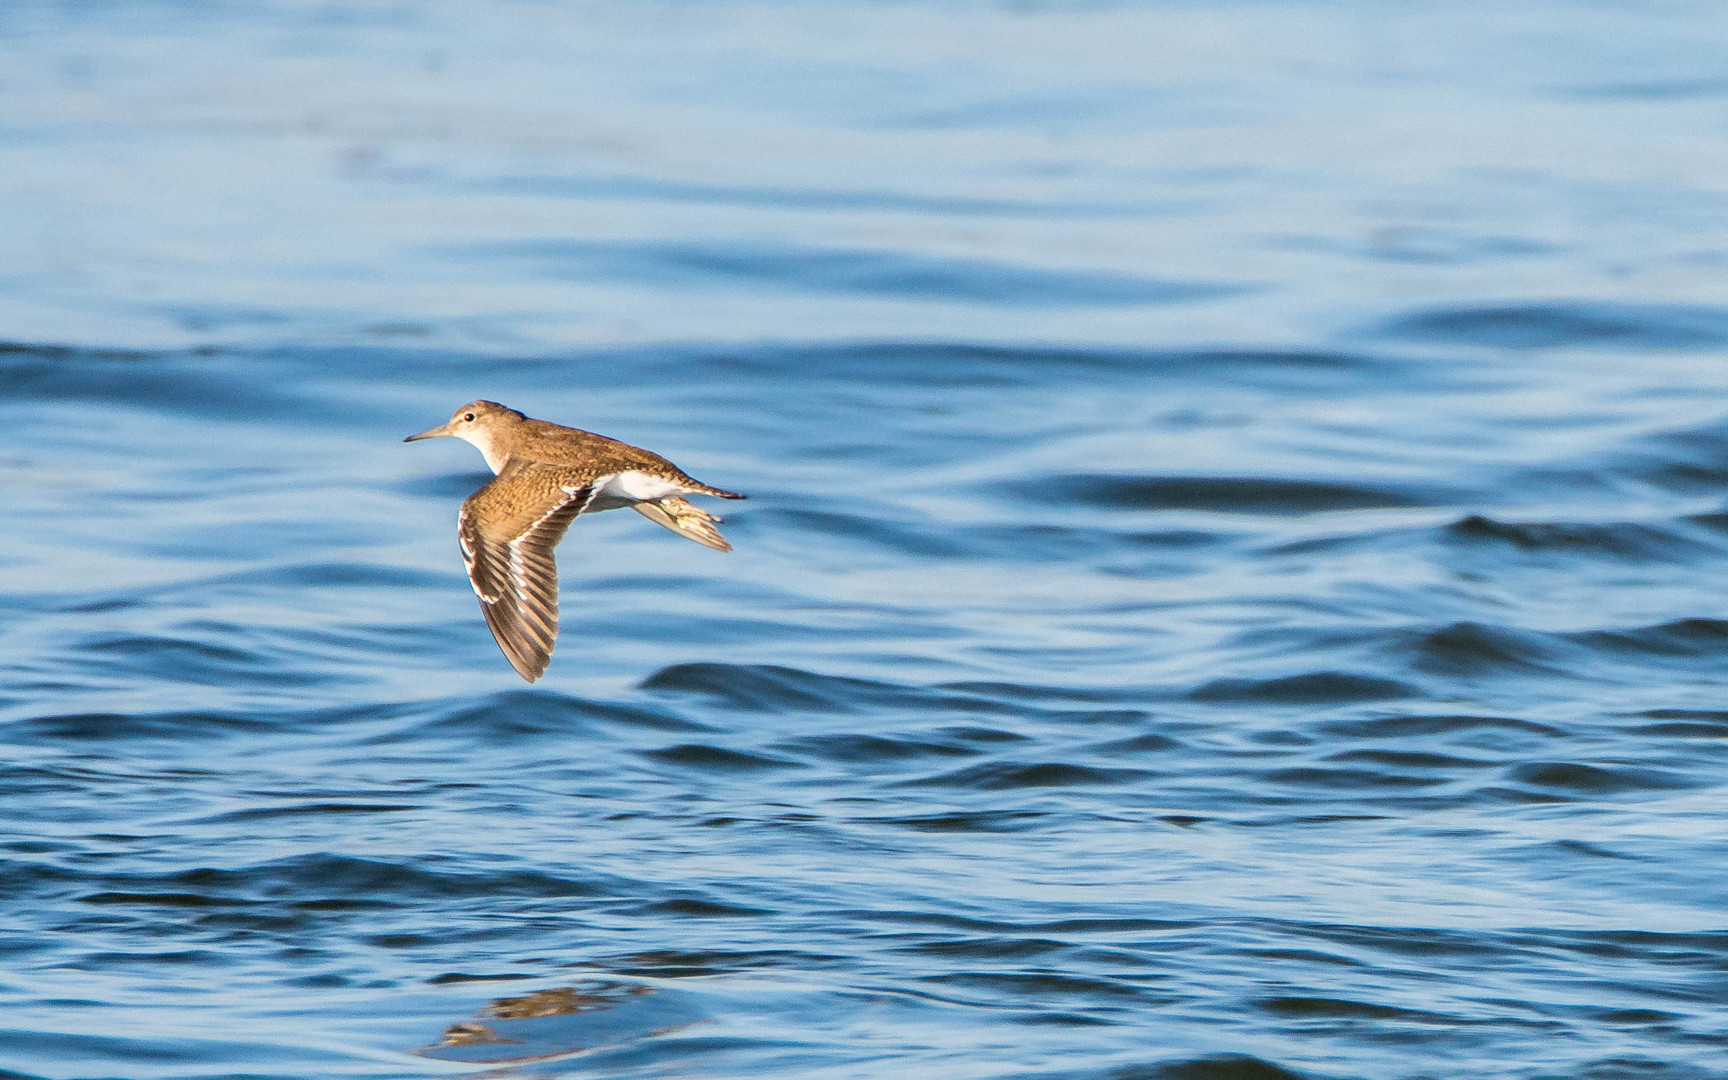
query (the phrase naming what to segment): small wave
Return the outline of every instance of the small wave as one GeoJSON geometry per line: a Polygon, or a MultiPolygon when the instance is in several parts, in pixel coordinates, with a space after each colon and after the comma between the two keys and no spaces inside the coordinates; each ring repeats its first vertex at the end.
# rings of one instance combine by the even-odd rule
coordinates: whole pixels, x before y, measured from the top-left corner
{"type": "Polygon", "coordinates": [[[658,671],[640,685],[646,691],[698,693],[734,708],[757,710],[795,710],[850,711],[871,704],[903,701],[917,693],[910,688],[883,682],[818,674],[795,668],[775,665],[737,665],[713,662],[698,662],[671,666],[658,671]]]}
{"type": "Polygon", "coordinates": [[[628,953],[607,958],[603,967],[610,972],[646,978],[692,978],[776,968],[789,968],[807,971],[840,960],[835,956],[811,951],[784,949],[738,950],[712,949],[662,949],[628,953]]]}
{"type": "Polygon", "coordinates": [[[884,513],[827,511],[816,509],[769,509],[760,513],[766,530],[782,529],[791,534],[810,533],[854,541],[921,559],[951,559],[971,556],[976,554],[943,530],[898,520],[884,513]]]}
{"type": "Polygon", "coordinates": [[[1038,218],[1137,216],[1145,211],[1138,203],[1060,202],[935,195],[930,193],[838,188],[797,188],[759,184],[737,186],[625,174],[561,175],[507,175],[471,183],[480,190],[513,194],[589,200],[619,198],[752,207],[763,206],[792,209],[907,212],[940,216],[1038,218]]]}
{"type": "Polygon", "coordinates": [[[706,731],[706,725],[671,714],[640,707],[585,700],[548,691],[512,690],[491,695],[474,702],[432,705],[433,716],[370,740],[375,743],[409,742],[428,736],[452,737],[491,745],[514,740],[542,737],[569,738],[594,731],[597,724],[615,724],[661,731],[706,731]]]}
{"type": "MultiPolygon", "coordinates": [[[[1728,424],[1719,419],[1672,430],[1661,431],[1612,442],[1590,455],[1568,462],[1518,470],[1502,486],[1539,493],[1547,488],[1564,497],[1575,492],[1590,497],[1593,502],[1622,500],[1630,484],[1693,497],[1719,497],[1728,483],[1728,424]]],[[[1704,512],[1677,517],[1652,526],[1682,541],[1719,555],[1723,551],[1724,514],[1704,512]]],[[[1624,530],[1623,523],[1610,523],[1611,529],[1624,530]]]]}
{"type": "Polygon", "coordinates": [[[1564,839],[1540,845],[1540,850],[1546,852],[1558,852],[1568,855],[1580,855],[1592,859],[1602,859],[1618,861],[1639,861],[1640,856],[1611,850],[1602,846],[1585,841],[1573,839],[1564,839]]]}
{"type": "Polygon", "coordinates": [[[1376,230],[1366,239],[1340,239],[1319,236],[1295,238],[1283,245],[1294,250],[1317,251],[1382,262],[1442,266],[1458,266],[1520,258],[1531,258],[1555,254],[1561,250],[1553,245],[1525,237],[1471,233],[1452,229],[1395,227],[1376,230]]]}
{"type": "MultiPolygon", "coordinates": [[[[658,693],[698,694],[726,708],[754,712],[799,712],[845,714],[885,709],[914,710],[922,714],[944,713],[966,718],[1002,717],[1062,724],[1128,724],[1142,722],[1148,714],[1139,709],[1054,707],[1047,703],[1090,696],[1050,687],[1025,687],[1012,684],[968,682],[922,686],[823,674],[785,666],[696,662],[664,668],[639,684],[643,690],[658,693]]],[[[1001,727],[957,725],[933,733],[960,743],[989,744],[1023,740],[1024,736],[1001,727]]],[[[931,753],[967,752],[958,749],[931,753]]]]}
{"type": "Polygon", "coordinates": [[[934,742],[927,739],[895,738],[861,734],[823,735],[786,740],[773,745],[775,749],[814,757],[833,762],[860,763],[904,761],[936,757],[962,757],[975,756],[983,752],[975,746],[949,742],[934,742]]]}
{"type": "Polygon", "coordinates": [[[1459,622],[1419,636],[1413,648],[1415,669],[1426,673],[1451,676],[1474,676],[1563,672],[1566,668],[1557,640],[1547,635],[1472,622],[1459,622]]]}
{"type": "Polygon", "coordinates": [[[1001,729],[970,726],[952,726],[941,729],[938,733],[960,741],[986,746],[1010,743],[1029,742],[1031,737],[1020,733],[1001,729]]]}
{"type": "MultiPolygon", "coordinates": [[[[896,520],[893,511],[879,515],[868,512],[769,511],[762,515],[764,522],[783,522],[789,536],[805,530],[921,559],[988,560],[1034,563],[1056,560],[1073,563],[1088,558],[1120,558],[1127,547],[1143,554],[1166,552],[1184,553],[1225,543],[1228,537],[1222,532],[1193,529],[1134,530],[1104,527],[1086,528],[1038,522],[971,526],[959,531],[943,523],[896,520]]],[[[764,525],[765,532],[777,526],[764,525]]]]}
{"type": "Polygon", "coordinates": [[[370,419],[362,405],[329,398],[302,397],[277,388],[293,381],[264,378],[259,369],[269,362],[258,356],[239,358],[196,352],[138,352],[74,349],[57,346],[14,343],[0,346],[0,381],[4,381],[10,399],[43,402],[84,402],[226,421],[242,418],[254,421],[283,420],[309,424],[364,423],[370,419]]]}
{"type": "Polygon", "coordinates": [[[1449,778],[1389,771],[1385,769],[1371,769],[1311,766],[1297,766],[1260,771],[1258,776],[1270,783],[1305,788],[1318,788],[1350,793],[1380,789],[1404,789],[1430,787],[1449,782],[1449,778]]]}
{"type": "Polygon", "coordinates": [[[233,811],[199,819],[199,824],[231,823],[340,815],[400,813],[425,809],[422,805],[391,803],[354,803],[321,802],[233,811]]]}
{"type": "Polygon", "coordinates": [[[1421,696],[1421,690],[1408,684],[1387,678],[1336,672],[1314,672],[1263,680],[1228,678],[1213,680],[1190,692],[1189,699],[1218,704],[1264,704],[1268,703],[1302,705],[1339,704],[1402,699],[1421,696]]]}
{"type": "MultiPolygon", "coordinates": [[[[200,898],[196,903],[209,905],[263,903],[279,903],[291,906],[383,906],[412,901],[493,901],[506,896],[555,899],[626,892],[613,878],[575,879],[524,869],[497,869],[485,872],[441,870],[426,865],[317,853],[235,868],[199,868],[158,875],[136,874],[84,875],[104,881],[107,887],[92,896],[116,896],[200,898]]],[[[179,899],[177,906],[192,906],[194,901],[179,899]]]]}
{"type": "Polygon", "coordinates": [[[269,730],[271,725],[263,719],[208,712],[175,712],[134,714],[110,713],[65,714],[28,718],[3,725],[8,737],[22,741],[134,742],[142,740],[176,740],[217,738],[269,730]]]}
{"type": "Polygon", "coordinates": [[[1350,510],[1402,508],[1435,505],[1439,500],[1431,493],[1330,481],[1240,476],[1146,476],[1095,474],[1068,474],[1010,483],[1004,486],[1011,493],[1043,503],[1092,506],[1104,509],[1156,510],[1198,510],[1227,513],[1287,516],[1350,510]]]}
{"type": "MultiPolygon", "coordinates": [[[[1260,1058],[1244,1055],[1226,1054],[1167,1063],[1154,1067],[1146,1080],[1308,1080],[1303,1075],[1260,1058]]],[[[1141,1080],[1131,1074],[1122,1080],[1141,1080]]]]}
{"type": "Polygon", "coordinates": [[[1035,997],[1042,1000],[1071,998],[1104,1005],[1117,1001],[1136,1000],[1154,1004],[1175,1004],[1181,1000],[1179,995],[1128,982],[1105,978],[1038,972],[961,972],[926,977],[922,980],[926,985],[959,987],[992,991],[1018,997],[1035,997]]]}
{"type": "Polygon", "coordinates": [[[812,384],[902,386],[930,389],[980,388],[989,389],[1020,388],[1044,392],[1055,382],[1083,379],[1089,384],[1116,384],[1144,390],[1160,384],[1187,387],[1211,383],[1305,392],[1348,391],[1365,379],[1397,379],[1406,384],[1424,378],[1423,370],[1353,352],[1233,349],[1157,351],[1124,348],[1017,345],[929,340],[886,340],[836,344],[763,345],[746,350],[680,349],[659,348],[648,354],[595,353],[591,359],[610,367],[626,364],[645,371],[645,376],[674,385],[705,384],[704,380],[722,375],[731,386],[758,382],[774,389],[752,400],[753,409],[796,411],[801,422],[809,405],[802,396],[773,393],[789,379],[804,387],[812,384]]]}
{"type": "Polygon", "coordinates": [[[1330,762],[1354,763],[1361,762],[1403,769],[1449,770],[1486,768],[1494,766],[1498,762],[1422,751],[1371,749],[1356,749],[1330,755],[1325,759],[1330,762]]]}
{"type": "Polygon", "coordinates": [[[1673,771],[1625,765],[1608,765],[1563,761],[1526,763],[1509,769],[1508,776],[1517,783],[1549,793],[1586,798],[1598,796],[1681,789],[1695,786],[1695,782],[1673,771]]]}
{"type": "Polygon", "coordinates": [[[206,587],[245,585],[296,588],[373,587],[396,589],[439,587],[447,581],[446,575],[400,566],[353,562],[320,562],[296,564],[243,572],[205,579],[201,584],[206,587]]]}
{"type": "Polygon", "coordinates": [[[667,915],[677,918],[752,918],[773,914],[769,909],[726,903],[698,896],[682,896],[652,902],[632,909],[635,913],[649,915],[667,915]]]}
{"type": "Polygon", "coordinates": [[[801,767],[801,763],[787,759],[704,744],[690,743],[641,752],[645,756],[666,764],[705,771],[726,772],[750,772],[801,767]]]}
{"type": "Polygon", "coordinates": [[[1342,737],[1368,739],[1404,739],[1421,736],[1487,733],[1498,735],[1504,733],[1525,734],[1548,738],[1563,738],[1566,733],[1560,729],[1534,721],[1516,718],[1459,714],[1455,715],[1426,715],[1385,717],[1362,720],[1333,721],[1321,725],[1321,731],[1342,737]]]}
{"type": "Polygon", "coordinates": [[[1097,744],[1092,749],[1105,754],[1121,754],[1164,753],[1189,749],[1184,743],[1165,735],[1154,733],[1147,733],[1097,744]]]}
{"type": "Polygon", "coordinates": [[[1381,926],[1367,924],[1309,923],[1300,926],[1302,937],[1316,937],[1326,942],[1347,946],[1352,953],[1359,954],[1359,950],[1370,950],[1407,958],[1444,957],[1464,962],[1474,962],[1481,957],[1484,946],[1482,932],[1424,927],[1381,926]]]}
{"type": "Polygon", "coordinates": [[[1391,1021],[1401,1023],[1454,1026],[1466,1023],[1462,1017],[1341,998],[1309,996],[1281,996],[1261,999],[1255,1003],[1258,1007],[1277,1016],[1321,1020],[1359,1021],[1364,1020],[1391,1021]]]}
{"type": "Polygon", "coordinates": [[[1379,335],[1411,341],[1512,349],[1583,348],[1636,350],[1659,349],[1683,350],[1716,348],[1728,342],[1728,312],[1714,307],[1593,303],[1538,303],[1526,305],[1446,309],[1408,315],[1381,326],[1379,335]]]}
{"type": "MultiPolygon", "coordinates": [[[[89,790],[94,776],[81,767],[28,765],[4,762],[0,762],[0,795],[19,799],[49,797],[56,795],[76,796],[79,792],[89,790]]],[[[11,850],[30,850],[15,848],[11,850]]]]}
{"type": "MultiPolygon", "coordinates": [[[[179,580],[128,591],[93,601],[86,599],[63,605],[59,610],[71,612],[104,613],[139,609],[177,597],[256,593],[279,589],[316,588],[371,588],[398,589],[441,588],[449,583],[449,575],[400,566],[354,561],[318,561],[269,566],[179,580]]],[[[234,637],[243,637],[248,628],[225,623],[203,623],[203,628],[233,632],[234,637]]]]}
{"type": "Polygon", "coordinates": [[[1598,630],[1567,635],[1568,639],[1609,654],[1632,656],[1718,659],[1728,647],[1728,620],[1692,617],[1630,630],[1598,630]]]}
{"type": "Polygon", "coordinates": [[[1728,95],[1728,80],[1710,76],[1695,77],[1680,76],[1671,78],[1657,78],[1636,80],[1596,82],[1557,88],[1556,92],[1563,96],[1588,100],[1597,99],[1643,102],[1664,102],[1716,98],[1728,95]]]}
{"type": "Polygon", "coordinates": [[[1024,810],[998,810],[994,811],[959,811],[896,817],[863,819],[868,821],[910,829],[917,832],[946,833],[1014,833],[1027,831],[1050,815],[1040,811],[1024,810]]]}
{"type": "Polygon", "coordinates": [[[1042,937],[994,936],[985,936],[920,942],[900,947],[897,951],[945,958],[1022,959],[1058,953],[1072,949],[1071,943],[1057,939],[1042,937]]]}
{"type": "Polygon", "coordinates": [[[1243,286],[1155,280],[1124,274],[1051,268],[893,250],[831,250],[759,243],[608,243],[572,240],[493,243],[467,246],[451,253],[463,259],[506,260],[530,265],[538,276],[562,280],[615,281],[653,285],[713,286],[740,283],[751,287],[889,296],[923,301],[942,300],[998,306],[1047,307],[1170,304],[1210,299],[1242,291],[1243,286]]]}
{"type": "Polygon", "coordinates": [[[449,472],[405,480],[394,485],[395,490],[409,496],[439,500],[464,499],[492,480],[494,474],[477,470],[449,472]]]}
{"type": "Polygon", "coordinates": [[[1618,522],[1601,524],[1544,522],[1518,523],[1500,521],[1475,513],[1448,526],[1444,532],[1449,540],[1471,544],[1501,543],[1526,552],[1553,553],[1577,553],[1588,556],[1605,555],[1623,559],[1658,562],[1687,562],[1709,546],[1664,527],[1638,523],[1618,522]]]}
{"type": "Polygon", "coordinates": [[[1185,1058],[1146,1064],[1121,1066],[1100,1070],[1024,1073],[1008,1074],[1007,1080],[1317,1080],[1319,1074],[1303,1074],[1254,1056],[1227,1053],[1185,1058]]]}
{"type": "MultiPolygon", "coordinates": [[[[210,1047],[201,1040],[183,1035],[160,1035],[131,1032],[124,1035],[96,1035],[20,1029],[0,1029],[0,1044],[10,1053],[46,1062],[132,1062],[134,1067],[154,1072],[161,1069],[182,1073],[195,1073],[207,1069],[210,1047]]],[[[45,1080],[28,1074],[11,1072],[0,1066],[0,1079],[45,1080]]]]}
{"type": "Polygon", "coordinates": [[[1641,735],[1686,738],[1728,738],[1728,712],[1713,710],[1658,709],[1645,711],[1641,716],[1657,722],[1633,728],[1634,732],[1641,735]]]}
{"type": "Polygon", "coordinates": [[[1074,934],[1094,934],[1110,936],[1130,936],[1139,934],[1201,929],[1204,924],[1192,920],[1158,919],[1134,916],[1104,917],[1086,917],[1040,920],[993,919],[967,916],[942,911],[897,909],[875,910],[852,910],[846,913],[872,922],[925,927],[937,927],[971,933],[1017,936],[1044,936],[1074,934]]]}
{"type": "Polygon", "coordinates": [[[988,791],[1010,790],[1025,788],[1054,788],[1108,786],[1129,783],[1149,777],[1152,773],[1137,769],[1099,767],[1057,762],[1028,763],[987,762],[941,775],[907,782],[915,786],[944,787],[988,791]]]}
{"type": "MultiPolygon", "coordinates": [[[[149,635],[132,635],[97,639],[84,644],[81,649],[90,657],[89,668],[107,675],[128,674],[210,686],[225,686],[249,682],[286,686],[322,685],[340,677],[326,670],[307,670],[302,666],[283,663],[279,659],[256,650],[184,638],[149,635]]],[[[249,635],[235,628],[230,640],[243,640],[249,635]]]]}
{"type": "Polygon", "coordinates": [[[217,898],[198,893],[151,892],[144,893],[104,891],[78,897],[78,902],[98,906],[132,906],[136,905],[192,908],[225,907],[240,903],[231,899],[217,898]]]}
{"type": "Polygon", "coordinates": [[[1094,700],[1108,700],[1118,695],[1095,689],[1079,689],[1055,685],[1035,685],[992,680],[964,680],[937,684],[935,689],[962,693],[1000,701],[1019,707],[1033,708],[1042,703],[1054,701],[1094,700]]]}

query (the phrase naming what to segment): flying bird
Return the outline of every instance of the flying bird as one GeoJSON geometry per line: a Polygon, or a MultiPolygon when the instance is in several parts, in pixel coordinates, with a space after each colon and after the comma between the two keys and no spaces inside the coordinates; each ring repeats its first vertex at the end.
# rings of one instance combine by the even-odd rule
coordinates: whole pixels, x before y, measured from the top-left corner
{"type": "Polygon", "coordinates": [[[685,500],[690,493],[742,500],[746,496],[703,484],[657,454],[598,434],[531,418],[495,402],[479,399],[458,409],[446,424],[406,437],[405,442],[446,436],[463,439],[479,449],[495,477],[464,501],[458,519],[458,536],[468,574],[487,623],[506,658],[528,683],[545,674],[558,631],[558,585],[553,550],[577,515],[627,506],[682,536],[719,551],[732,550],[715,526],[722,520],[685,500]]]}

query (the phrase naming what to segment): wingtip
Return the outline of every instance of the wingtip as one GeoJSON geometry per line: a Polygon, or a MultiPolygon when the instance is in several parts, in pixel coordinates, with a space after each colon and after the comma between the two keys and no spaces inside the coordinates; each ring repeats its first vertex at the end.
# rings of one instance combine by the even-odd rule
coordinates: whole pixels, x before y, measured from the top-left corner
{"type": "Polygon", "coordinates": [[[511,665],[516,672],[525,682],[532,684],[544,676],[547,664],[543,664],[537,669],[524,662],[520,662],[506,650],[505,652],[506,659],[510,661],[511,665]]]}

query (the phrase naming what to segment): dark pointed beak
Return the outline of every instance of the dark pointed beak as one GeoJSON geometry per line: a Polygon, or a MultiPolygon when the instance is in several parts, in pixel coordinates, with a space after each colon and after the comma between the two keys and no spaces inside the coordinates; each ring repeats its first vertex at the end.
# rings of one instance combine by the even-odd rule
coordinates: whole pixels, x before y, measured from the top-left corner
{"type": "Polygon", "coordinates": [[[408,442],[450,435],[448,423],[407,437],[403,441],[408,442]]]}

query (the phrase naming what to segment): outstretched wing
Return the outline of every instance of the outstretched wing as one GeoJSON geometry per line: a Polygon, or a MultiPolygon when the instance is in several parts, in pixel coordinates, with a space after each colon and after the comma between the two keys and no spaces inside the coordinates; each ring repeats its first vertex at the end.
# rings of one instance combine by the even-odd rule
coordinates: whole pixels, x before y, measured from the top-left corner
{"type": "Polygon", "coordinates": [[[592,483],[571,484],[568,470],[557,466],[512,464],[463,503],[459,519],[459,538],[468,573],[488,625],[505,656],[524,679],[532,683],[545,672],[558,630],[558,582],[553,550],[575,518],[592,502],[597,489],[592,483]]]}

